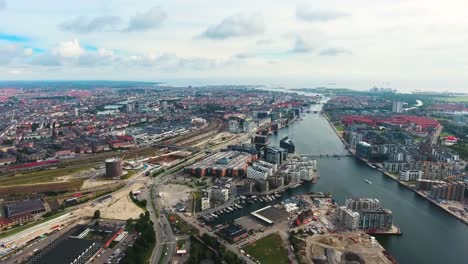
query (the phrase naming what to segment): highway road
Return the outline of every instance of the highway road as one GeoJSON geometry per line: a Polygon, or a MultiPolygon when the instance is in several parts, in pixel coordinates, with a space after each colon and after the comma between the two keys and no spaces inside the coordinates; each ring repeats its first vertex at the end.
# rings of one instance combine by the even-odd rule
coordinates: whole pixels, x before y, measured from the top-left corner
{"type": "Polygon", "coordinates": [[[158,200],[159,192],[159,187],[161,184],[165,184],[166,180],[160,176],[155,178],[153,182],[149,187],[150,198],[150,202],[148,203],[147,208],[150,213],[151,218],[154,223],[154,227],[156,234],[156,245],[152,253],[151,258],[151,263],[172,263],[172,260],[175,254],[175,237],[170,226],[166,216],[164,214],[161,206],[158,200]],[[162,261],[159,260],[162,258],[162,261]]]}
{"type": "Polygon", "coordinates": [[[205,152],[219,150],[229,145],[244,142],[251,137],[248,135],[242,135],[244,136],[237,137],[220,144],[208,148],[203,151],[195,153],[188,159],[182,163],[157,176],[152,182],[148,184],[148,190],[150,194],[150,200],[147,205],[147,208],[150,213],[151,218],[154,223],[154,227],[156,234],[156,245],[151,256],[151,264],[164,263],[172,263],[176,250],[175,237],[169,224],[167,217],[161,213],[163,208],[161,206],[158,199],[159,197],[159,186],[162,184],[166,184],[172,174],[178,171],[202,158],[204,158],[209,155],[205,152]],[[161,257],[164,259],[160,262],[161,257]]]}

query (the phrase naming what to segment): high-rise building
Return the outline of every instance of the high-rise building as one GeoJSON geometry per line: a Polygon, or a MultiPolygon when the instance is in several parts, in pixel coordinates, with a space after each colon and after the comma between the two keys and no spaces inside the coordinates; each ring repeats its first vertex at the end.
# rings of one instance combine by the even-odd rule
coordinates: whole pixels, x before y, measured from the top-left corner
{"type": "Polygon", "coordinates": [[[211,208],[210,199],[210,192],[205,190],[202,192],[201,205],[201,210],[203,211],[208,209],[211,208]]]}
{"type": "Polygon", "coordinates": [[[349,144],[351,148],[356,149],[358,143],[362,141],[364,135],[356,132],[346,132],[346,137],[347,141],[349,144]]]}
{"type": "Polygon", "coordinates": [[[399,179],[403,181],[415,181],[422,178],[423,172],[419,170],[403,170],[399,172],[399,179]]]}
{"type": "Polygon", "coordinates": [[[230,190],[226,188],[222,188],[217,186],[213,186],[211,189],[210,198],[214,204],[222,204],[226,202],[229,198],[230,190]]]}
{"type": "Polygon", "coordinates": [[[360,212],[359,229],[368,230],[374,229],[379,230],[391,230],[393,223],[393,219],[392,212],[387,209],[380,208],[378,209],[365,209],[360,212]]]}
{"type": "Polygon", "coordinates": [[[343,225],[352,230],[358,229],[359,225],[360,214],[349,209],[344,206],[342,206],[338,208],[338,213],[337,217],[339,222],[343,225]]]}
{"type": "Polygon", "coordinates": [[[416,190],[430,191],[433,186],[446,183],[444,181],[436,180],[421,179],[417,179],[416,182],[416,190]]]}
{"type": "Polygon", "coordinates": [[[167,106],[167,101],[161,101],[161,110],[163,111],[167,111],[167,110],[168,104],[167,106]]]}
{"type": "Polygon", "coordinates": [[[365,157],[369,157],[371,155],[372,149],[372,145],[366,142],[362,141],[356,145],[356,154],[359,156],[365,157]]]}
{"type": "Polygon", "coordinates": [[[353,211],[360,212],[363,210],[369,210],[376,209],[380,208],[380,202],[378,199],[370,198],[351,198],[347,199],[345,204],[347,208],[352,210],[353,211]]]}
{"type": "Polygon", "coordinates": [[[393,101],[392,108],[392,112],[397,113],[402,113],[403,111],[403,102],[399,101],[393,101]]]}
{"type": "Polygon", "coordinates": [[[449,183],[443,183],[435,185],[432,186],[430,192],[430,198],[434,199],[435,200],[448,200],[463,201],[466,187],[464,183],[462,182],[451,182],[449,183]]]}
{"type": "Polygon", "coordinates": [[[281,148],[275,147],[268,147],[270,146],[263,148],[263,158],[268,162],[279,165],[283,163],[286,160],[287,156],[287,151],[281,148]]]}

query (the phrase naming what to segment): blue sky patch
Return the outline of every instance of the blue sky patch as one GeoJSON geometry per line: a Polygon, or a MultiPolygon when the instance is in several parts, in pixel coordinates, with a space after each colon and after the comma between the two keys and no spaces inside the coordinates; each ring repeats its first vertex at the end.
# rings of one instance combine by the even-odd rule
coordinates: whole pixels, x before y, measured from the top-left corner
{"type": "Polygon", "coordinates": [[[39,48],[32,48],[33,52],[36,53],[44,53],[45,51],[45,49],[39,48]]]}
{"type": "Polygon", "coordinates": [[[90,44],[86,44],[85,46],[84,44],[84,49],[87,51],[96,51],[98,50],[96,46],[90,44]]]}
{"type": "Polygon", "coordinates": [[[30,40],[28,37],[17,35],[8,34],[0,33],[0,40],[12,42],[22,43],[27,42],[31,41],[30,40]]]}

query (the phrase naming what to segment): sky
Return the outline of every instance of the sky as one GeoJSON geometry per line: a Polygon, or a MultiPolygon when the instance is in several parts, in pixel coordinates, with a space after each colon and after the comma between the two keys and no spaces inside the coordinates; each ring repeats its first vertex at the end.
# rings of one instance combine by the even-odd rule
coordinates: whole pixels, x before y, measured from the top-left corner
{"type": "Polygon", "coordinates": [[[186,85],[221,84],[260,84],[292,88],[325,86],[368,89],[374,86],[394,88],[403,91],[422,90],[468,92],[468,1],[464,0],[264,0],[168,0],[164,1],[126,0],[0,0],[0,80],[124,80],[157,81],[186,85]]]}

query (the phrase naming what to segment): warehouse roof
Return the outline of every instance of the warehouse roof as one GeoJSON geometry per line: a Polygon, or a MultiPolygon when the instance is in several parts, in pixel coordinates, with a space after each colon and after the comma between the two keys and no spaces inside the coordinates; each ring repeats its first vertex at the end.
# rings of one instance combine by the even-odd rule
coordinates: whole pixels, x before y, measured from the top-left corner
{"type": "Polygon", "coordinates": [[[58,242],[54,247],[45,250],[36,256],[33,257],[28,263],[40,264],[61,263],[85,263],[103,244],[97,241],[69,238],[58,242]]]}
{"type": "Polygon", "coordinates": [[[7,217],[12,217],[36,211],[45,209],[44,205],[41,200],[42,199],[36,198],[38,199],[33,199],[20,201],[9,204],[5,206],[6,212],[7,217]]]}

